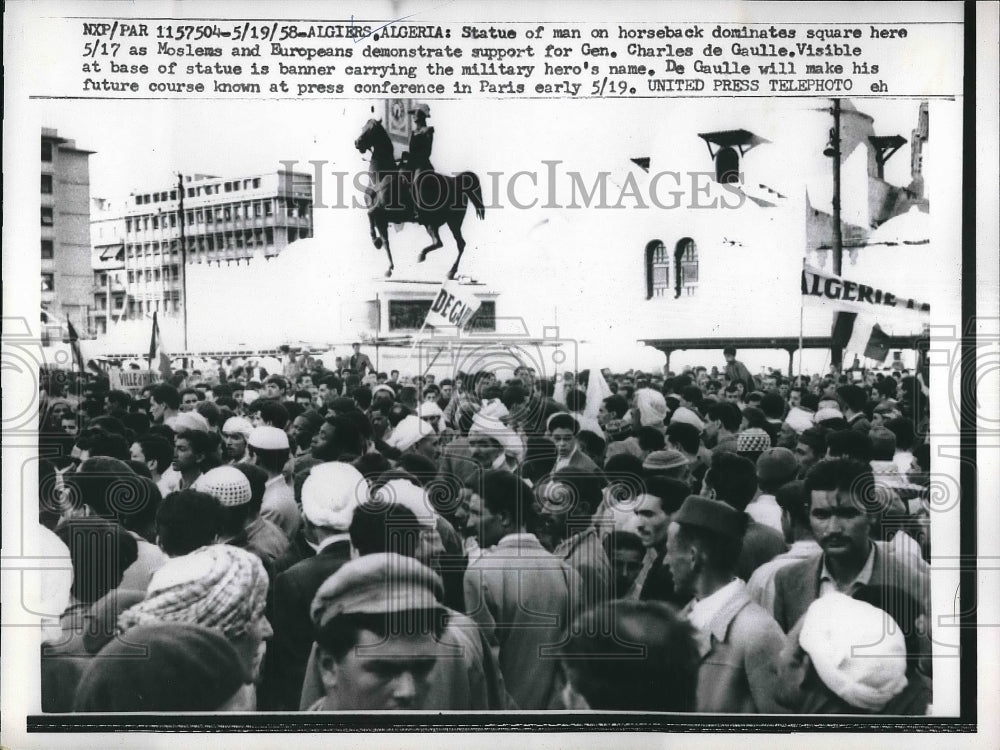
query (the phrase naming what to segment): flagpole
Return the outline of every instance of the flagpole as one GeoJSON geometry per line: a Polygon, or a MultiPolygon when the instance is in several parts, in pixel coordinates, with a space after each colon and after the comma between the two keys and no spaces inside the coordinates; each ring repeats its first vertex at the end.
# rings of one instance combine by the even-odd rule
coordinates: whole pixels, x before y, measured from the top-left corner
{"type": "MultiPolygon", "coordinates": [[[[800,294],[800,323],[798,347],[799,358],[798,367],[798,377],[799,383],[801,386],[803,349],[804,309],[805,296],[800,294]]],[[[803,257],[803,269],[805,269],[806,259],[803,257]]]]}

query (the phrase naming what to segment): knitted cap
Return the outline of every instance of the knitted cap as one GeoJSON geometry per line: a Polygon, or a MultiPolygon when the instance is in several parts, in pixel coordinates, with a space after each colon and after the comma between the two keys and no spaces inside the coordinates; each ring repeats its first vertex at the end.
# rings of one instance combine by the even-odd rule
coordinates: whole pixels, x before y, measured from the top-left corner
{"type": "Polygon", "coordinates": [[[896,622],[883,610],[840,593],[832,591],[811,603],[805,614],[799,637],[800,646],[808,653],[817,674],[827,687],[850,705],[871,711],[879,711],[907,686],[905,638],[896,622]]]}
{"type": "Polygon", "coordinates": [[[737,452],[741,453],[748,452],[761,452],[766,450],[771,447],[771,442],[770,437],[767,432],[760,428],[749,428],[737,434],[737,452]]]}
{"type": "Polygon", "coordinates": [[[223,507],[232,507],[244,505],[250,502],[252,497],[252,492],[249,480],[245,474],[233,466],[222,466],[211,470],[199,476],[192,485],[192,489],[209,494],[216,498],[223,507]]]}
{"type": "Polygon", "coordinates": [[[668,449],[666,450],[650,452],[643,462],[642,469],[650,471],[662,471],[686,466],[690,460],[682,453],[675,449],[668,449]]]}

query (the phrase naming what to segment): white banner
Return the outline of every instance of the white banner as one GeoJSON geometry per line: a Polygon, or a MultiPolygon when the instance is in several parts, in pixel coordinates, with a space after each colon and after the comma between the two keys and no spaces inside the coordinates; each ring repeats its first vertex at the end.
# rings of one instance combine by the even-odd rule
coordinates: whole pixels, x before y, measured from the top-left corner
{"type": "Polygon", "coordinates": [[[464,328],[481,306],[481,301],[468,289],[453,281],[444,281],[433,302],[426,318],[425,325],[441,327],[456,327],[459,331],[464,328]]]}
{"type": "Polygon", "coordinates": [[[874,313],[881,309],[909,310],[929,314],[930,305],[905,296],[896,294],[875,286],[849,280],[806,265],[801,272],[801,292],[804,302],[831,305],[835,308],[851,312],[874,313]]]}

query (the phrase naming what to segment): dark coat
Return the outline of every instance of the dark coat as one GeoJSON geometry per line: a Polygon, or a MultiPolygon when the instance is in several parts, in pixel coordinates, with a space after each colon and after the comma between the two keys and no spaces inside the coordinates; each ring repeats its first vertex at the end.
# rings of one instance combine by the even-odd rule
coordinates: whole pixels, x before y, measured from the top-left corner
{"type": "Polygon", "coordinates": [[[260,696],[262,707],[277,710],[298,710],[306,667],[314,638],[314,629],[310,614],[311,603],[319,587],[343,565],[352,559],[350,543],[347,539],[330,544],[314,556],[297,563],[275,578],[271,611],[267,614],[275,633],[267,648],[263,689],[260,696]]]}
{"type": "MultiPolygon", "coordinates": [[[[825,555],[819,555],[788,566],[778,571],[775,577],[774,617],[786,633],[790,631],[812,603],[819,596],[821,572],[825,555]]],[[[872,585],[892,585],[900,588],[918,602],[923,602],[924,612],[930,612],[929,585],[926,574],[918,567],[892,553],[888,547],[881,543],[876,543],[874,564],[870,581],[872,585]]]]}

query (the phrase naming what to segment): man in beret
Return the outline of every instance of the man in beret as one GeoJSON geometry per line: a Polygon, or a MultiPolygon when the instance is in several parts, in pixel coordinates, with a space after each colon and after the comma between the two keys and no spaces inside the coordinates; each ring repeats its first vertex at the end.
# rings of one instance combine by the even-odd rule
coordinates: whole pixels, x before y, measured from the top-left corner
{"type": "Polygon", "coordinates": [[[689,496],[675,515],[668,530],[667,559],[677,589],[692,594],[694,598],[682,611],[696,631],[701,661],[698,678],[697,711],[717,713],[769,713],[783,711],[775,699],[777,691],[777,660],[784,643],[782,631],[772,617],[749,597],[744,583],[735,573],[747,520],[746,515],[721,502],[698,496],[689,496]]]}
{"type": "Polygon", "coordinates": [[[431,570],[414,559],[391,553],[364,555],[344,565],[321,585],[312,603],[311,614],[316,634],[319,667],[325,695],[310,708],[318,711],[417,710],[428,688],[428,678],[443,650],[439,640],[445,628],[445,609],[439,602],[442,582],[431,570]]]}

